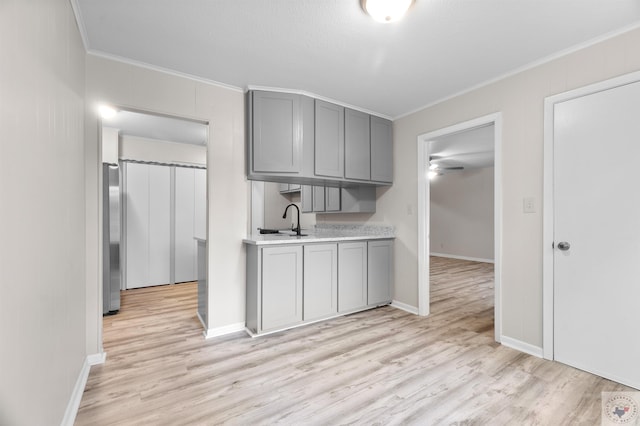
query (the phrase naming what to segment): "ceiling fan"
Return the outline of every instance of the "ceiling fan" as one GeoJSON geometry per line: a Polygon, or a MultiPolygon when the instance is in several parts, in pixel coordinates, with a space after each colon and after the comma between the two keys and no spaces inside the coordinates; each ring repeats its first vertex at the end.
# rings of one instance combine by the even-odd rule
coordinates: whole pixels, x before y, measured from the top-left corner
{"type": "Polygon", "coordinates": [[[432,154],[429,158],[429,177],[433,177],[442,175],[447,172],[452,171],[464,170],[464,166],[441,166],[434,162],[443,158],[432,154]]]}

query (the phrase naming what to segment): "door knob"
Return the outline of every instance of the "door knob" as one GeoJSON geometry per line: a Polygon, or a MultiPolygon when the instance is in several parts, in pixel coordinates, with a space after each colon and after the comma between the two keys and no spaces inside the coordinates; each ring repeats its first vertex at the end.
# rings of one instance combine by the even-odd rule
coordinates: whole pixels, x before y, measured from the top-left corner
{"type": "Polygon", "coordinates": [[[570,243],[565,241],[562,241],[557,244],[558,249],[564,251],[566,251],[570,249],[570,243]]]}

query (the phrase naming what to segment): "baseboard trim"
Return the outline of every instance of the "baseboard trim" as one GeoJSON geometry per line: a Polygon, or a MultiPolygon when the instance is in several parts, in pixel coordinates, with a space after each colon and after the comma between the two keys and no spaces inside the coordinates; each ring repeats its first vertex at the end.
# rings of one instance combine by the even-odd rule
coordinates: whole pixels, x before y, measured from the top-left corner
{"type": "Polygon", "coordinates": [[[89,374],[90,370],[89,356],[87,356],[84,361],[82,367],[75,384],[69,401],[67,405],[61,425],[62,426],[73,426],[75,421],[89,374]]]}
{"type": "Polygon", "coordinates": [[[104,364],[106,360],[106,357],[107,353],[105,352],[95,354],[91,354],[87,356],[87,361],[89,365],[90,366],[102,364],[104,364]]]}
{"type": "Polygon", "coordinates": [[[494,259],[488,259],[457,255],[431,252],[430,255],[433,256],[439,257],[456,259],[463,260],[479,262],[488,263],[495,263],[494,259]]]}
{"type": "Polygon", "coordinates": [[[407,312],[418,316],[419,312],[418,308],[395,300],[394,299],[390,305],[390,306],[407,312]]]}
{"type": "Polygon", "coordinates": [[[205,339],[208,339],[225,335],[245,330],[245,322],[230,324],[225,326],[213,328],[206,329],[203,333],[205,339]]]}
{"type": "Polygon", "coordinates": [[[532,345],[522,341],[505,336],[501,336],[501,344],[508,347],[528,354],[539,358],[543,358],[543,349],[540,347],[532,345]]]}
{"type": "Polygon", "coordinates": [[[207,326],[200,313],[201,312],[197,312],[197,316],[203,326],[204,329],[207,330],[207,326]]]}

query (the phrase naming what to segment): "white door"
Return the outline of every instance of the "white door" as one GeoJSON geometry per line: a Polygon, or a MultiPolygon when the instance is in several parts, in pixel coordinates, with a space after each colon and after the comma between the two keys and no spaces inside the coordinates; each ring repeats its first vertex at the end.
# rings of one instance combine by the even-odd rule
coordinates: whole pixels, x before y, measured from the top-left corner
{"type": "Polygon", "coordinates": [[[124,194],[126,198],[125,219],[126,232],[124,237],[126,246],[125,277],[126,288],[130,289],[146,286],[149,281],[149,252],[148,248],[149,234],[149,180],[148,165],[133,163],[125,163],[126,170],[124,186],[124,194]]]}
{"type": "Polygon", "coordinates": [[[171,277],[171,212],[170,167],[143,164],[127,163],[125,188],[126,204],[125,222],[126,226],[126,262],[125,273],[127,289],[170,283],[171,277]]]}
{"type": "Polygon", "coordinates": [[[555,104],[554,117],[554,355],[555,360],[640,389],[640,210],[640,83],[634,83],[555,104]]]}

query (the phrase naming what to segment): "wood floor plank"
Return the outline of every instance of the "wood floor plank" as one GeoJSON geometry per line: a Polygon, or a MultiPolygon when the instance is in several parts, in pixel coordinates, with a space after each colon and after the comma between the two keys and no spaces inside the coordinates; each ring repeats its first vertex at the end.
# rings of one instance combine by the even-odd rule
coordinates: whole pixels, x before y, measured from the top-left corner
{"type": "Polygon", "coordinates": [[[391,307],[383,307],[253,339],[242,332],[205,341],[196,312],[196,283],[130,290],[123,293],[121,312],[104,318],[104,342],[108,362],[92,367],[75,424],[80,425],[263,425],[271,424],[306,425],[360,424],[473,425],[594,425],[600,423],[600,392],[633,390],[574,368],[521,353],[493,342],[493,264],[431,257],[431,316],[419,317],[391,307]]]}

